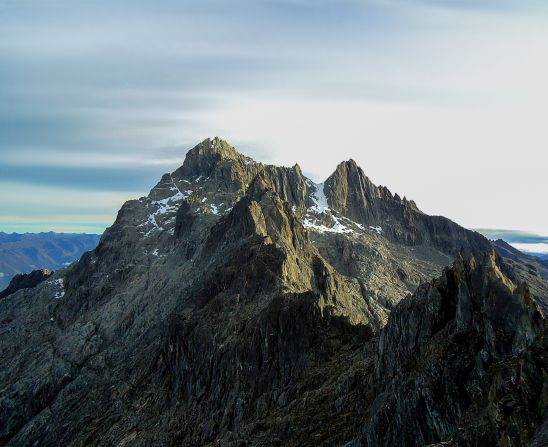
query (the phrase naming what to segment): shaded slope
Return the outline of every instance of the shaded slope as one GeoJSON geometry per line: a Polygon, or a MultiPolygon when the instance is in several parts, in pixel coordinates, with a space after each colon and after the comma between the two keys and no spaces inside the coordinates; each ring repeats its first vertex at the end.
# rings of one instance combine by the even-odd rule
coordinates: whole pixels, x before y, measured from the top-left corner
{"type": "Polygon", "coordinates": [[[372,382],[375,398],[370,408],[361,443],[367,446],[400,444],[419,446],[443,442],[447,445],[527,445],[545,416],[547,402],[546,322],[531,296],[527,285],[514,286],[502,273],[492,252],[484,254],[478,264],[473,257],[465,262],[461,258],[440,278],[422,286],[412,298],[403,301],[390,316],[387,326],[382,330],[378,345],[378,357],[372,382]]]}

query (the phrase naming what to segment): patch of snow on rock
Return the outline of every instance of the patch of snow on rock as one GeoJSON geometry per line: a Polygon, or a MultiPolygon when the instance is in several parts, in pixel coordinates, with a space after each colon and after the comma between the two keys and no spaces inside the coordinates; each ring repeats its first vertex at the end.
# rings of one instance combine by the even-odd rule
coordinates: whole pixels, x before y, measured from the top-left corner
{"type": "Polygon", "coordinates": [[[319,213],[323,213],[329,209],[328,203],[324,191],[324,182],[318,184],[314,184],[315,190],[312,196],[312,200],[314,201],[315,205],[310,209],[319,213]]]}
{"type": "Polygon", "coordinates": [[[383,232],[382,228],[379,226],[370,226],[369,228],[372,230],[376,231],[380,236],[383,232]]]}
{"type": "Polygon", "coordinates": [[[58,299],[63,298],[65,294],[63,278],[59,278],[57,279],[49,282],[47,283],[52,284],[55,289],[55,292],[54,299],[58,299]]]}
{"type": "Polygon", "coordinates": [[[323,224],[318,225],[308,218],[305,217],[303,220],[303,226],[306,228],[310,228],[317,231],[322,232],[327,232],[343,234],[352,233],[353,231],[352,229],[346,226],[337,218],[333,216],[335,223],[331,228],[323,224]]]}
{"type": "MultiPolygon", "coordinates": [[[[157,207],[156,210],[149,215],[146,221],[138,226],[143,226],[149,224],[153,227],[143,236],[148,237],[154,230],[163,230],[164,228],[158,224],[156,217],[162,215],[170,214],[176,212],[181,201],[187,198],[193,193],[190,189],[183,192],[177,187],[176,183],[172,180],[173,186],[169,187],[171,191],[177,191],[173,195],[160,200],[152,200],[150,204],[157,207]]],[[[165,223],[172,223],[175,219],[173,216],[165,221],[165,223]]]]}

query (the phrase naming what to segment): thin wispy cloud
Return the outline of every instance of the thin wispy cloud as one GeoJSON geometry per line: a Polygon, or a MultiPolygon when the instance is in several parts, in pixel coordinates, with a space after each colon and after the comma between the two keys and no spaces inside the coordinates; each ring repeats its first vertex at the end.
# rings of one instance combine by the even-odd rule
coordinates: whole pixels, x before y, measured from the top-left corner
{"type": "MultiPolygon", "coordinates": [[[[221,135],[262,161],[291,164],[297,160],[311,177],[323,179],[341,158],[355,158],[374,180],[414,199],[428,212],[446,215],[469,227],[504,227],[546,233],[547,211],[539,205],[547,188],[545,168],[548,63],[548,9],[545,1],[350,0],[342,1],[155,1],[88,2],[0,0],[0,173],[15,200],[0,198],[4,226],[29,228],[22,218],[29,201],[18,185],[86,190],[86,194],[120,191],[141,195],[164,173],[181,165],[186,150],[207,136],[221,135]]],[[[115,194],[120,203],[105,212],[103,226],[109,225],[124,197],[115,194]]],[[[49,195],[42,199],[53,205],[57,197],[49,195]]],[[[42,216],[43,229],[52,223],[42,216]]]]}

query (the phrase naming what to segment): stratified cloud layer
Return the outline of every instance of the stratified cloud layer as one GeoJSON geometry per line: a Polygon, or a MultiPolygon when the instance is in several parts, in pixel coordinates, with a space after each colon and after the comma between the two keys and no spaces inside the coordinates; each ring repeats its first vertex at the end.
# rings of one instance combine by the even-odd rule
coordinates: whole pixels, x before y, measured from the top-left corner
{"type": "Polygon", "coordinates": [[[545,129],[548,99],[548,4],[543,1],[370,0],[188,1],[159,0],[71,2],[67,0],[0,0],[0,175],[10,198],[2,194],[0,229],[68,230],[82,224],[102,228],[110,224],[123,200],[144,193],[162,174],[181,165],[186,150],[208,136],[221,135],[258,160],[289,165],[298,162],[312,178],[324,179],[342,158],[355,158],[373,180],[416,200],[426,212],[446,215],[468,227],[504,227],[546,233],[547,211],[543,205],[548,187],[545,173],[548,138],[545,129]],[[24,187],[68,193],[64,201],[74,212],[59,214],[56,195],[42,193],[43,209],[30,223],[27,213],[33,204],[24,187]],[[81,208],[76,190],[85,191],[90,208],[81,208]],[[115,200],[100,209],[94,207],[110,193],[115,200]]]}
{"type": "Polygon", "coordinates": [[[520,231],[489,229],[477,229],[477,231],[492,240],[502,239],[524,253],[543,254],[548,254],[548,236],[538,235],[520,231]]]}

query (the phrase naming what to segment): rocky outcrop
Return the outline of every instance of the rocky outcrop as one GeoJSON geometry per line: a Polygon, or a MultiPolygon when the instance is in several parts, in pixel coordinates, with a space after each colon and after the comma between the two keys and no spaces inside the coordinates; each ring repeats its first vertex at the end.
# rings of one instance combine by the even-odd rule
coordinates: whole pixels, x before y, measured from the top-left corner
{"type": "Polygon", "coordinates": [[[0,298],[3,298],[18,291],[18,290],[32,288],[49,278],[53,273],[46,269],[38,269],[26,274],[18,274],[13,277],[9,284],[7,288],[0,292],[0,298]]]}
{"type": "Polygon", "coordinates": [[[353,220],[369,224],[383,224],[383,208],[394,208],[394,212],[399,207],[407,207],[411,210],[419,211],[415,203],[406,199],[401,200],[397,194],[394,197],[386,187],[378,187],[374,185],[355,161],[351,159],[338,165],[334,173],[325,182],[324,191],[327,197],[329,205],[334,209],[353,220]]]}
{"type": "Polygon", "coordinates": [[[531,291],[534,296],[547,298],[541,300],[537,300],[538,305],[540,306],[544,315],[548,315],[548,295],[545,286],[545,282],[548,281],[548,266],[544,264],[537,257],[525,254],[516,249],[504,241],[500,239],[492,242],[492,243],[498,255],[504,260],[504,264],[510,268],[512,274],[528,284],[531,291]]]}
{"type": "Polygon", "coordinates": [[[547,405],[546,384],[546,322],[525,284],[517,286],[504,276],[497,264],[494,252],[489,252],[477,261],[474,257],[464,261],[460,256],[442,277],[420,287],[416,294],[398,305],[379,337],[377,358],[372,386],[375,395],[363,433],[362,444],[370,446],[399,444],[413,446],[436,444],[467,446],[480,445],[526,445],[541,424],[547,405]]]}

